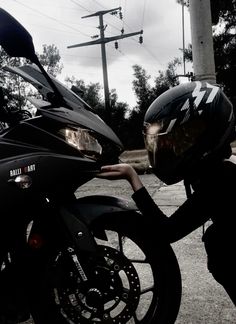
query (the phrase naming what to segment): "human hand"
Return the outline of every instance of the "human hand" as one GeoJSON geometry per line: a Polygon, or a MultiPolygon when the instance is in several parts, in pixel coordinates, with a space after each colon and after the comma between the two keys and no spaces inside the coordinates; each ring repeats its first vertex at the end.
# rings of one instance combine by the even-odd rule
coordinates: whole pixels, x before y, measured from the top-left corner
{"type": "Polygon", "coordinates": [[[136,172],[131,165],[124,163],[120,164],[110,165],[103,166],[101,169],[101,172],[96,175],[99,179],[100,178],[111,180],[115,180],[122,179],[129,181],[134,191],[135,191],[142,187],[143,186],[140,179],[136,172]]]}
{"type": "Polygon", "coordinates": [[[131,176],[133,172],[133,171],[135,172],[131,166],[128,164],[122,163],[124,164],[118,164],[102,166],[101,171],[98,175],[97,173],[97,177],[107,179],[109,180],[124,179],[128,180],[131,176]]]}

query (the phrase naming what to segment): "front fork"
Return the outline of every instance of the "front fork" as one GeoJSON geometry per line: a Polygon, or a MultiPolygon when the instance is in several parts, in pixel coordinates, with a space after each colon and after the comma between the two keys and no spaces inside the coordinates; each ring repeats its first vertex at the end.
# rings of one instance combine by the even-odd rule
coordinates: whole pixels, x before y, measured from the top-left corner
{"type": "Polygon", "coordinates": [[[69,236],[70,241],[72,241],[74,245],[76,250],[85,253],[96,253],[97,251],[97,245],[94,238],[89,229],[87,225],[76,217],[70,212],[66,209],[62,209],[61,212],[61,218],[64,226],[69,236]]]}
{"type": "Polygon", "coordinates": [[[81,281],[86,282],[88,281],[88,278],[81,264],[81,262],[78,258],[78,253],[76,253],[75,249],[71,247],[68,247],[67,250],[69,256],[73,263],[75,269],[78,274],[81,281]]]}
{"type": "MultiPolygon", "coordinates": [[[[37,255],[43,257],[44,253],[48,253],[51,249],[47,247],[47,241],[51,243],[52,253],[56,251],[60,252],[60,245],[62,251],[64,250],[70,259],[81,281],[84,282],[88,280],[88,273],[89,269],[87,269],[83,256],[85,256],[87,261],[89,255],[92,259],[98,257],[97,245],[95,240],[87,225],[79,219],[67,209],[60,208],[59,216],[57,211],[54,218],[52,216],[52,211],[44,217],[43,224],[41,219],[35,221],[28,238],[28,243],[35,252],[34,260],[37,263],[37,255]],[[56,235],[54,234],[52,240],[52,232],[57,229],[56,235]],[[38,252],[42,249],[42,255],[38,252]],[[46,240],[44,237],[45,234],[46,240]]],[[[40,264],[40,258],[38,261],[40,264]]],[[[41,262],[44,262],[42,258],[41,262]]]]}

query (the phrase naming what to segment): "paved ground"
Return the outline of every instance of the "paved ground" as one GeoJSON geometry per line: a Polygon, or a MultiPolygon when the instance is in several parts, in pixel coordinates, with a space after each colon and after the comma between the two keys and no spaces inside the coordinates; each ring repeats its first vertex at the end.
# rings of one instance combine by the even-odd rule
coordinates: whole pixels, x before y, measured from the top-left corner
{"type": "MultiPolygon", "coordinates": [[[[212,277],[206,268],[206,254],[201,240],[202,232],[202,228],[199,228],[188,236],[172,245],[177,257],[181,269],[183,290],[182,301],[180,311],[177,319],[176,324],[236,324],[236,309],[224,290],[212,277]]],[[[169,215],[185,200],[185,193],[182,183],[171,186],[162,185],[153,175],[150,174],[141,176],[143,182],[157,204],[169,215]]],[[[94,179],[85,185],[81,187],[78,193],[79,196],[96,193],[120,196],[121,197],[130,198],[132,191],[126,181],[121,180],[117,181],[110,181],[98,179],[94,179]]]]}
{"type": "MultiPolygon", "coordinates": [[[[177,257],[181,269],[183,289],[182,301],[180,311],[177,319],[176,324],[236,324],[236,309],[220,285],[216,283],[206,268],[206,255],[201,241],[202,229],[200,228],[189,235],[180,241],[172,245],[177,257]]],[[[164,211],[168,214],[172,213],[178,205],[182,203],[185,198],[185,194],[181,183],[173,186],[164,186],[151,174],[141,176],[143,182],[154,199],[164,211]]],[[[113,195],[128,198],[130,198],[132,191],[126,181],[110,181],[99,179],[94,179],[80,188],[78,192],[78,196],[97,194],[113,195]]],[[[33,323],[29,321],[27,324],[33,323]]]]}

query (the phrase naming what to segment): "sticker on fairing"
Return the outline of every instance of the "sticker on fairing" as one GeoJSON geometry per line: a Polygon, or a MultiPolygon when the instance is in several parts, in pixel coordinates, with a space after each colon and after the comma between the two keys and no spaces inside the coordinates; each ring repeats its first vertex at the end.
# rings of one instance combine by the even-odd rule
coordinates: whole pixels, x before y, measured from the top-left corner
{"type": "Polygon", "coordinates": [[[12,177],[27,173],[32,172],[36,170],[36,168],[35,164],[31,164],[31,165],[26,166],[10,170],[9,173],[10,173],[10,177],[12,177]]]}

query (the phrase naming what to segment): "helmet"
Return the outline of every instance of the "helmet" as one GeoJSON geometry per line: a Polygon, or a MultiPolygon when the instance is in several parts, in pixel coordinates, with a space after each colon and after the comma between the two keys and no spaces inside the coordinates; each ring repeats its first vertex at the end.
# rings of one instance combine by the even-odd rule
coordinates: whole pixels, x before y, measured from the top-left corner
{"type": "Polygon", "coordinates": [[[222,158],[227,146],[228,149],[235,129],[233,107],[231,103],[219,86],[213,85],[206,82],[195,81],[178,85],[168,90],[159,96],[151,105],[147,111],[144,118],[144,141],[149,156],[149,160],[154,172],[158,178],[167,184],[172,184],[184,179],[190,178],[208,161],[212,161],[211,158],[222,158]]]}

